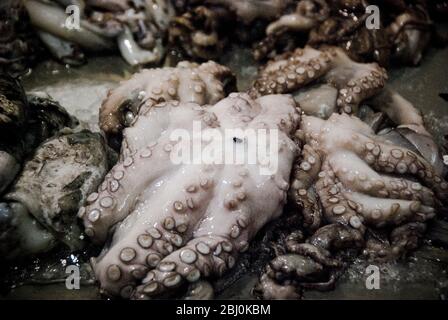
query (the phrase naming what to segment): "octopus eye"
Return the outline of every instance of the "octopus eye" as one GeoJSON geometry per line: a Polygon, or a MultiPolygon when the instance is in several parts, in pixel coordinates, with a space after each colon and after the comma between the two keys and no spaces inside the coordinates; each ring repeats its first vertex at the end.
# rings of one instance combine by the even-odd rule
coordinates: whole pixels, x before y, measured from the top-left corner
{"type": "Polygon", "coordinates": [[[135,116],[133,112],[131,111],[126,111],[125,114],[124,118],[125,126],[131,126],[135,119],[135,116]]]}

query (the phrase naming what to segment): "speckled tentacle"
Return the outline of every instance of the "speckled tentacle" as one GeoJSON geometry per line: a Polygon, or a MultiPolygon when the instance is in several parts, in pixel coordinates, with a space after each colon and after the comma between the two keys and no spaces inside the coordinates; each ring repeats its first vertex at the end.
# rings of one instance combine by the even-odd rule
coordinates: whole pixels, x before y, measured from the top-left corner
{"type": "Polygon", "coordinates": [[[292,53],[285,54],[279,57],[275,60],[269,62],[259,75],[250,90],[251,96],[263,95],[277,93],[289,93],[299,89],[325,75],[331,68],[331,54],[325,51],[319,51],[306,46],[305,49],[297,49],[292,53]]]}
{"type": "Polygon", "coordinates": [[[425,185],[432,189],[443,202],[448,201],[448,183],[435,173],[434,169],[425,159],[414,152],[402,147],[397,147],[384,143],[380,145],[381,151],[376,161],[373,165],[375,169],[388,173],[405,174],[410,174],[417,178],[425,185]]]}
{"type": "MultiPolygon", "coordinates": [[[[206,237],[204,238],[196,238],[192,240],[183,247],[164,258],[154,270],[150,271],[142,281],[142,285],[137,288],[134,298],[140,299],[157,295],[158,296],[163,295],[167,290],[172,294],[174,289],[186,282],[194,283],[200,279],[212,276],[221,276],[228,270],[234,267],[237,258],[236,247],[233,243],[232,239],[228,239],[220,237],[206,237]]],[[[247,250],[247,246],[241,249],[247,250]]]]}
{"type": "Polygon", "coordinates": [[[366,99],[380,92],[388,78],[386,70],[375,63],[358,63],[353,61],[344,53],[342,49],[336,48],[329,48],[333,57],[332,64],[332,68],[325,76],[325,81],[335,86],[339,91],[337,102],[340,111],[350,114],[357,112],[359,104],[366,99]]]}
{"type": "Polygon", "coordinates": [[[114,166],[96,192],[89,195],[86,206],[80,209],[78,216],[83,219],[86,234],[96,243],[103,243],[107,237],[108,231],[114,224],[123,220],[128,215],[135,203],[135,199],[142,188],[164,174],[169,170],[169,156],[163,153],[157,152],[157,148],[163,148],[163,146],[149,146],[136,155],[126,157],[123,161],[114,166]],[[159,169],[151,174],[145,176],[145,179],[139,179],[142,169],[150,164],[156,165],[159,169]]]}
{"type": "Polygon", "coordinates": [[[316,230],[320,225],[322,216],[321,209],[317,200],[315,191],[312,185],[315,180],[316,179],[321,167],[321,160],[319,154],[312,149],[309,145],[305,145],[302,151],[300,158],[295,162],[291,178],[291,186],[289,192],[289,196],[293,202],[302,212],[304,219],[304,226],[312,231],[316,230]]]}
{"type": "MultiPolygon", "coordinates": [[[[171,195],[174,201],[167,201],[163,196],[159,199],[147,197],[152,201],[143,202],[137,204],[134,211],[116,228],[113,240],[108,250],[99,257],[94,269],[98,279],[102,285],[102,289],[110,294],[119,295],[129,291],[133,292],[135,287],[148,271],[158,266],[162,260],[187,243],[191,237],[195,228],[207,207],[207,200],[212,196],[214,188],[211,181],[201,177],[200,171],[196,173],[197,178],[171,195]],[[109,270],[112,266],[120,269],[120,279],[114,281],[114,276],[110,277],[109,270]],[[137,278],[132,274],[135,268],[146,271],[137,278]]],[[[158,191],[149,189],[145,192],[150,194],[158,191]]],[[[183,174],[177,174],[173,179],[178,179],[183,174]]],[[[162,187],[158,192],[164,192],[162,187]]]]}
{"type": "Polygon", "coordinates": [[[327,220],[333,223],[341,223],[345,225],[350,225],[355,228],[360,229],[364,232],[364,227],[357,214],[360,208],[356,203],[348,200],[347,199],[342,192],[341,188],[334,173],[328,165],[328,163],[324,163],[322,170],[316,183],[316,187],[322,207],[324,208],[324,215],[327,220]]]}
{"type": "Polygon", "coordinates": [[[402,178],[397,178],[375,172],[369,165],[364,162],[353,153],[347,152],[337,154],[329,157],[328,161],[336,176],[341,185],[349,186],[350,190],[355,191],[374,197],[389,197],[397,199],[420,201],[425,205],[434,206],[435,202],[434,193],[428,188],[417,182],[408,181],[402,178]],[[351,165],[346,164],[348,159],[351,165]]]}
{"type": "Polygon", "coordinates": [[[263,95],[273,93],[297,93],[311,82],[324,83],[338,90],[336,104],[340,111],[350,114],[357,112],[360,103],[381,91],[387,79],[387,72],[376,63],[357,63],[353,61],[339,48],[333,47],[317,50],[307,46],[303,49],[297,49],[293,52],[278,56],[267,64],[260,72],[258,77],[254,82],[250,90],[251,96],[263,95]]]}

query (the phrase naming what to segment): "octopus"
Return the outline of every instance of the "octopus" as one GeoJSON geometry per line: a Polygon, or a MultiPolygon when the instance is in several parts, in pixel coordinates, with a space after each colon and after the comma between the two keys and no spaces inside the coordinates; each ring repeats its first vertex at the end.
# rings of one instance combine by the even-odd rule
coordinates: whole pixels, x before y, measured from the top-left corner
{"type": "Polygon", "coordinates": [[[287,93],[292,94],[305,114],[327,119],[335,112],[351,114],[355,115],[371,125],[375,131],[379,131],[387,119],[398,126],[393,132],[403,137],[422,154],[426,156],[431,164],[440,170],[443,166],[441,153],[431,134],[426,130],[421,113],[407,100],[398,93],[388,87],[386,83],[388,76],[386,70],[375,63],[359,63],[352,61],[342,49],[334,47],[328,47],[324,50],[317,50],[307,46],[303,49],[299,48],[291,53],[286,53],[278,56],[261,69],[249,92],[253,96],[276,93],[287,93]]]}
{"type": "Polygon", "coordinates": [[[229,92],[235,88],[235,77],[229,69],[212,61],[200,64],[182,61],[175,67],[144,69],[122,84],[109,92],[108,96],[103,102],[100,109],[100,127],[107,137],[111,145],[118,150],[121,143],[122,130],[132,124],[140,112],[144,112],[154,104],[174,100],[182,102],[193,102],[201,105],[208,104],[214,104],[226,96],[229,92]]]}
{"type": "Polygon", "coordinates": [[[428,46],[434,32],[426,1],[418,1],[409,5],[402,1],[386,1],[380,4],[368,1],[310,0],[302,0],[297,3],[296,8],[287,12],[277,20],[270,23],[266,29],[266,37],[254,46],[254,57],[259,60],[273,55],[277,50],[281,52],[306,44],[318,48],[324,45],[331,45],[343,48],[352,59],[360,62],[375,61],[384,66],[388,66],[392,60],[402,64],[417,65],[420,61],[424,51],[428,46]],[[379,29],[366,27],[367,22],[372,13],[366,9],[372,4],[379,6],[380,16],[380,24],[379,29]]]}
{"type": "Polygon", "coordinates": [[[64,63],[78,65],[85,61],[84,51],[91,52],[109,52],[118,48],[122,56],[130,65],[151,64],[159,63],[165,55],[164,43],[169,22],[175,11],[170,1],[158,0],[139,1],[95,0],[82,1],[78,0],[60,0],[54,1],[26,0],[24,4],[28,12],[32,24],[36,29],[40,38],[55,58],[64,63]],[[75,5],[80,15],[80,24],[78,30],[67,26],[66,22],[69,17],[65,12],[69,5],[75,5]]]}
{"type": "Polygon", "coordinates": [[[47,252],[61,244],[65,245],[72,252],[82,249],[86,244],[82,234],[82,230],[77,220],[77,213],[81,204],[85,202],[86,197],[97,187],[104,177],[108,169],[107,150],[103,139],[100,134],[87,131],[71,132],[51,138],[38,147],[31,158],[24,164],[21,172],[12,186],[2,198],[0,205],[0,251],[2,259],[11,260],[27,258],[47,252]]]}
{"type": "Polygon", "coordinates": [[[104,140],[100,134],[84,130],[79,121],[67,113],[64,108],[44,94],[36,92],[27,96],[18,80],[3,74],[0,80],[0,245],[1,260],[12,260],[25,258],[46,252],[63,243],[73,251],[80,249],[86,243],[82,239],[82,231],[76,217],[79,208],[85,200],[86,195],[96,188],[104,177],[108,168],[108,150],[104,140]]]}
{"type": "MultiPolygon", "coordinates": [[[[349,250],[361,251],[370,259],[389,260],[399,258],[417,246],[425,231],[426,221],[435,217],[437,211],[447,200],[447,184],[444,179],[445,171],[437,145],[425,127],[421,114],[411,103],[386,86],[387,72],[376,63],[361,63],[351,60],[342,48],[329,47],[319,50],[308,47],[278,56],[263,68],[247,93],[230,93],[227,98],[226,82],[234,84],[233,74],[226,68],[210,61],[201,65],[182,62],[175,68],[151,69],[142,71],[112,90],[103,104],[100,115],[101,126],[109,137],[120,134],[121,147],[119,161],[108,174],[96,192],[91,193],[78,213],[84,224],[86,236],[104,249],[91,263],[102,294],[137,299],[180,296],[187,286],[186,297],[213,298],[213,288],[207,281],[221,277],[235,266],[238,254],[246,251],[251,240],[264,225],[280,217],[287,201],[293,209],[293,218],[301,225],[277,245],[276,255],[261,277],[255,293],[264,298],[299,298],[301,288],[327,289],[333,286],[344,264],[340,253],[349,250]],[[186,130],[190,140],[194,121],[200,121],[203,127],[224,130],[230,128],[249,128],[280,129],[279,170],[268,178],[255,171],[260,165],[173,163],[171,156],[179,152],[177,141],[169,138],[178,128],[186,130]],[[200,93],[192,81],[202,81],[200,93]]],[[[230,140],[237,148],[247,140],[236,134],[230,140]]],[[[288,224],[293,230],[298,224],[288,224]]]]}
{"type": "Polygon", "coordinates": [[[302,212],[304,228],[311,235],[306,239],[296,232],[291,234],[285,241],[285,253],[279,255],[270,262],[255,291],[263,298],[295,299],[300,297],[300,289],[307,288],[329,289],[335,283],[335,271],[342,267],[342,261],[333,254],[344,249],[358,249],[369,258],[381,261],[395,259],[416,247],[425,230],[426,222],[435,216],[439,208],[446,206],[448,199],[448,185],[441,174],[417,150],[381,134],[376,134],[370,126],[353,115],[333,113],[327,120],[312,116],[302,116],[300,131],[304,144],[299,162],[294,165],[291,184],[294,188],[290,195],[302,212]]]}
{"type": "Polygon", "coordinates": [[[174,18],[169,29],[169,42],[172,47],[179,49],[186,55],[193,58],[205,60],[218,58],[221,53],[229,41],[227,36],[226,27],[232,20],[227,11],[219,8],[210,8],[206,6],[197,6],[174,18]]]}
{"type": "Polygon", "coordinates": [[[448,201],[448,185],[444,179],[446,171],[440,151],[431,135],[425,128],[421,114],[408,100],[386,86],[387,72],[376,63],[359,63],[352,61],[342,49],[329,47],[322,50],[305,47],[294,52],[281,55],[271,61],[262,69],[249,92],[254,97],[266,94],[292,93],[304,113],[297,137],[302,146],[302,154],[295,163],[292,171],[289,196],[296,213],[300,213],[301,221],[286,239],[281,239],[275,247],[276,257],[270,262],[255,289],[255,294],[266,299],[300,299],[302,289],[313,289],[324,290],[332,288],[344,264],[342,252],[349,250],[361,251],[368,259],[386,261],[397,259],[416,248],[426,229],[426,221],[433,218],[448,201]]]}
{"type": "Polygon", "coordinates": [[[37,95],[33,95],[27,96],[23,88],[18,80],[10,76],[3,74],[0,79],[0,188],[0,195],[10,184],[19,172],[23,161],[27,156],[31,154],[38,145],[61,130],[66,127],[74,127],[78,125],[78,121],[67,113],[65,109],[56,102],[46,97],[41,97],[37,95]]]}
{"type": "Polygon", "coordinates": [[[169,29],[169,43],[172,48],[185,56],[198,60],[218,59],[228,44],[238,43],[242,43],[246,44],[260,38],[267,22],[271,21],[281,16],[284,11],[293,1],[289,0],[254,0],[244,1],[210,0],[204,1],[200,0],[198,1],[191,1],[182,9],[180,14],[172,19],[171,25],[169,29]]]}
{"type": "Polygon", "coordinates": [[[32,66],[44,55],[42,46],[37,36],[31,26],[25,9],[21,1],[15,0],[5,0],[0,3],[0,15],[3,19],[0,23],[0,72],[7,73],[14,75],[19,75],[26,72],[28,67],[32,66]]]}
{"type": "MultiPolygon", "coordinates": [[[[209,287],[198,281],[221,276],[228,270],[234,267],[239,253],[247,250],[251,239],[267,223],[280,215],[287,198],[288,183],[293,161],[299,149],[293,138],[301,116],[295,102],[289,95],[268,95],[255,99],[244,93],[232,93],[212,106],[189,102],[170,101],[158,103],[144,112],[139,113],[132,126],[126,128],[123,135],[127,147],[121,150],[120,160],[106,176],[98,191],[89,195],[86,206],[81,208],[78,215],[84,222],[85,232],[93,242],[104,246],[100,255],[92,260],[92,265],[103,294],[138,299],[173,296],[187,283],[196,284],[189,290],[192,295],[210,297],[209,287]],[[274,151],[278,153],[278,169],[266,175],[259,169],[270,164],[259,160],[254,164],[229,164],[184,162],[173,165],[172,155],[177,153],[177,143],[170,138],[174,130],[182,129],[191,134],[187,141],[191,144],[193,125],[198,120],[204,128],[212,128],[222,133],[228,129],[253,129],[278,130],[278,145],[274,151]]],[[[245,135],[236,133],[228,138],[228,143],[241,153],[245,152],[245,135]]]]}
{"type": "Polygon", "coordinates": [[[200,0],[199,2],[204,2],[208,4],[214,5],[218,5],[226,8],[235,13],[238,19],[242,20],[245,24],[249,24],[255,20],[260,19],[271,20],[277,17],[283,13],[287,6],[294,1],[288,0],[250,0],[244,1],[222,0],[208,0],[204,1],[200,0]]]}

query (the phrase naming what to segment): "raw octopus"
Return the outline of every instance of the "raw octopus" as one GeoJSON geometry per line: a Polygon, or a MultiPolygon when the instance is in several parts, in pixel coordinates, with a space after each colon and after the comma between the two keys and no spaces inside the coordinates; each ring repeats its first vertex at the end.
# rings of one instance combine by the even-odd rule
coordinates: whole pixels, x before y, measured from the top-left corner
{"type": "MultiPolygon", "coordinates": [[[[288,182],[291,168],[298,149],[292,139],[300,117],[294,101],[290,96],[268,95],[254,100],[244,93],[231,93],[228,97],[211,106],[201,106],[196,103],[162,102],[138,115],[133,125],[124,130],[124,139],[127,147],[121,150],[120,161],[109,173],[98,191],[88,197],[86,207],[80,210],[79,215],[84,221],[86,234],[96,243],[105,245],[103,251],[92,263],[96,276],[104,293],[125,298],[133,297],[139,299],[172,295],[185,282],[193,282],[211,277],[219,277],[234,266],[239,253],[248,249],[249,242],[261,227],[281,214],[289,186],[288,182]],[[171,157],[176,151],[176,141],[170,141],[170,135],[174,130],[183,129],[191,134],[194,121],[201,121],[203,128],[214,128],[222,133],[227,129],[253,129],[278,130],[278,158],[278,170],[271,174],[263,175],[258,170],[267,163],[246,164],[187,163],[173,164],[171,157]]],[[[245,152],[245,136],[239,133],[228,140],[240,154],[245,152]]]]}
{"type": "Polygon", "coordinates": [[[439,149],[430,133],[426,129],[420,112],[408,101],[386,86],[387,72],[376,63],[364,64],[351,61],[342,49],[329,47],[321,51],[306,47],[293,52],[281,55],[271,61],[262,69],[249,92],[255,97],[265,94],[280,93],[292,93],[306,115],[302,117],[298,141],[303,143],[302,154],[294,165],[291,183],[290,201],[302,217],[301,225],[305,230],[306,236],[299,228],[278,244],[277,256],[267,267],[255,291],[259,296],[267,299],[278,298],[299,298],[301,289],[306,288],[328,289],[333,287],[343,263],[336,255],[341,249],[355,249],[362,252],[370,259],[387,261],[395,259],[416,248],[426,229],[425,221],[432,219],[448,200],[448,185],[444,179],[446,172],[439,149]]]}
{"type": "Polygon", "coordinates": [[[437,38],[428,10],[428,5],[426,1],[416,1],[412,3],[406,3],[402,1],[386,1],[382,2],[358,0],[351,1],[329,0],[301,0],[297,4],[295,9],[269,24],[266,30],[266,38],[254,46],[254,57],[259,60],[271,56],[275,52],[279,53],[290,50],[298,45],[307,44],[317,48],[323,45],[331,45],[343,48],[350,57],[357,61],[375,61],[387,67],[392,59],[402,64],[416,65],[420,62],[423,52],[428,46],[433,34],[437,38]],[[380,23],[379,28],[368,28],[366,24],[373,12],[366,9],[372,4],[378,6],[380,23]]]}
{"type": "Polygon", "coordinates": [[[81,249],[85,242],[82,239],[82,230],[77,222],[76,214],[80,206],[85,200],[86,195],[94,190],[104,177],[108,168],[108,154],[104,139],[99,135],[83,129],[77,120],[71,116],[58,103],[39,93],[26,96],[18,80],[3,74],[0,80],[0,239],[0,251],[1,259],[11,260],[31,257],[50,250],[62,242],[73,251],[81,249]]]}
{"type": "Polygon", "coordinates": [[[279,93],[291,93],[300,105],[305,114],[315,116],[326,119],[335,112],[339,112],[356,115],[370,124],[377,131],[384,128],[380,126],[384,121],[385,116],[398,126],[396,132],[404,136],[439,172],[443,167],[442,158],[438,148],[431,135],[426,129],[420,112],[408,101],[396,92],[387,87],[386,82],[388,78],[386,70],[375,63],[358,63],[351,60],[342,49],[331,47],[321,50],[316,50],[310,47],[298,48],[294,52],[282,54],[267,63],[265,67],[261,69],[249,92],[254,97],[266,94],[279,93]]]}
{"type": "Polygon", "coordinates": [[[74,0],[66,1],[62,0],[54,1],[26,0],[24,3],[30,17],[31,23],[35,26],[40,38],[55,58],[65,63],[72,64],[82,64],[85,59],[83,51],[96,52],[111,51],[115,49],[115,43],[124,59],[131,65],[154,63],[159,63],[165,55],[164,40],[170,19],[174,14],[174,9],[170,1],[159,0],[149,1],[118,1],[112,0],[102,1],[94,0],[80,1],[74,0]],[[80,14],[80,20],[79,29],[75,29],[71,26],[67,26],[67,19],[71,19],[65,12],[69,5],[75,5],[80,14]]]}
{"type": "Polygon", "coordinates": [[[343,263],[333,255],[339,250],[356,248],[372,259],[389,260],[397,258],[412,249],[416,248],[426,228],[425,222],[435,216],[437,209],[448,204],[448,185],[441,174],[417,151],[394,141],[390,141],[388,135],[375,134],[371,127],[354,116],[333,113],[326,121],[313,116],[303,116],[300,128],[304,143],[302,154],[293,171],[291,184],[294,190],[290,195],[293,201],[302,212],[304,226],[311,236],[306,240],[294,233],[286,241],[286,253],[278,256],[267,265],[267,271],[262,277],[256,291],[264,298],[294,299],[300,297],[300,288],[328,288],[334,285],[335,278],[328,275],[328,271],[340,268],[343,263]]]}
{"type": "MultiPolygon", "coordinates": [[[[250,222],[232,225],[233,220],[216,218],[225,229],[215,237],[214,212],[207,208],[216,201],[193,197],[207,194],[226,181],[233,185],[231,177],[216,181],[216,172],[227,171],[224,166],[202,165],[173,165],[169,158],[176,146],[165,139],[175,129],[182,128],[190,130],[194,119],[201,119],[205,126],[221,129],[224,125],[221,117],[229,110],[231,115],[249,114],[232,125],[243,128],[256,120],[248,111],[261,104],[267,117],[270,112],[284,118],[279,127],[287,126],[293,149],[287,158],[291,157],[292,174],[290,184],[282,172],[281,183],[271,189],[287,192],[297,215],[301,220],[309,238],[294,232],[286,240],[286,251],[273,260],[262,277],[257,291],[263,298],[299,298],[301,287],[329,287],[336,281],[333,271],[341,269],[341,262],[332,252],[348,248],[362,250],[371,258],[393,259],[416,247],[425,229],[425,221],[435,216],[435,211],[446,196],[446,182],[442,179],[444,170],[437,147],[424,126],[420,113],[406,100],[386,87],[387,72],[376,63],[365,64],[352,61],[342,49],[329,47],[321,51],[307,47],[278,57],[262,70],[247,94],[235,93],[220,101],[225,91],[209,87],[209,99],[219,102],[213,106],[203,95],[197,97],[190,77],[193,73],[183,61],[177,68],[152,69],[143,71],[113,90],[103,105],[105,124],[113,123],[118,132],[124,132],[120,160],[107,176],[98,191],[89,196],[86,207],[79,210],[88,234],[94,242],[104,246],[103,252],[91,262],[103,293],[128,298],[166,297],[177,293],[184,282],[192,282],[189,293],[211,297],[213,289],[202,280],[221,276],[235,264],[237,240],[245,242],[239,246],[245,251],[250,240],[263,225],[279,215],[265,212],[261,216],[268,217],[252,228],[250,222]],[[286,122],[283,106],[293,104],[291,97],[282,93],[293,93],[295,100],[304,106],[302,124],[286,122]],[[173,73],[186,72],[183,95],[168,94],[173,73]],[[326,134],[321,141],[317,138],[320,129],[337,133],[338,145],[326,134]],[[369,236],[373,232],[384,233],[387,241],[379,243],[369,236]],[[382,207],[376,208],[369,197],[394,198],[381,200],[382,207]],[[348,159],[353,160],[353,165],[333,172],[333,166],[345,164],[348,159]],[[142,166],[149,160],[152,166],[144,172],[150,175],[141,180],[142,166]],[[391,130],[382,123],[386,118],[399,126],[391,130]],[[200,180],[191,189],[188,180],[191,175],[200,180]],[[170,185],[186,185],[177,192],[170,185]],[[232,244],[224,256],[220,255],[228,244],[232,244]],[[347,190],[353,190],[353,198],[348,198],[347,190]],[[204,179],[205,172],[213,177],[204,179]],[[302,155],[297,154],[303,144],[302,155]]],[[[239,212],[241,203],[252,207],[250,199],[264,196],[262,192],[245,187],[244,195],[233,195],[224,189],[216,203],[226,210],[239,212]]],[[[209,62],[196,68],[213,66],[218,79],[233,79],[230,70],[209,62]]],[[[222,89],[223,83],[215,79],[213,83],[222,89]]],[[[235,136],[234,143],[245,140],[235,136]]],[[[234,176],[239,170],[229,169],[234,176]]],[[[114,126],[103,126],[110,131],[114,126]]]]}

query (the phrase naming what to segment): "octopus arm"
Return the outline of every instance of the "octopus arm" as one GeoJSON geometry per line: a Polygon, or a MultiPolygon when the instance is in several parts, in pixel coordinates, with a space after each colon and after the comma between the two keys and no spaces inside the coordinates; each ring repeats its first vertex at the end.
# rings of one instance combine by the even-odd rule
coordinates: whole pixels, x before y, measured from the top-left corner
{"type": "Polygon", "coordinates": [[[387,87],[380,92],[381,93],[372,98],[371,103],[376,109],[385,113],[393,122],[399,126],[406,126],[419,134],[431,136],[425,128],[421,112],[409,101],[402,96],[397,92],[387,87]]]}
{"type": "MultiPolygon", "coordinates": [[[[269,62],[261,71],[249,91],[252,96],[276,93],[298,93],[298,100],[303,99],[303,95],[307,96],[322,104],[328,104],[331,100],[333,92],[321,84],[324,83],[337,90],[336,105],[340,111],[351,114],[357,112],[361,102],[379,93],[384,86],[387,75],[385,70],[375,63],[366,64],[352,61],[341,48],[330,47],[319,51],[308,46],[303,49],[297,49],[293,52],[281,55],[269,62]],[[317,82],[321,87],[321,91],[312,92],[306,86],[317,82]],[[321,93],[324,97],[318,100],[315,95],[321,93]]],[[[314,110],[314,113],[328,115],[328,109],[332,110],[331,106],[319,106],[319,110],[314,110]]],[[[308,103],[305,98],[305,105],[308,103]]]]}
{"type": "Polygon", "coordinates": [[[134,37],[129,28],[125,26],[120,34],[117,39],[118,47],[123,58],[131,65],[140,65],[160,62],[164,54],[164,50],[161,39],[156,39],[156,44],[152,50],[142,49],[137,43],[134,39],[134,37]]]}

